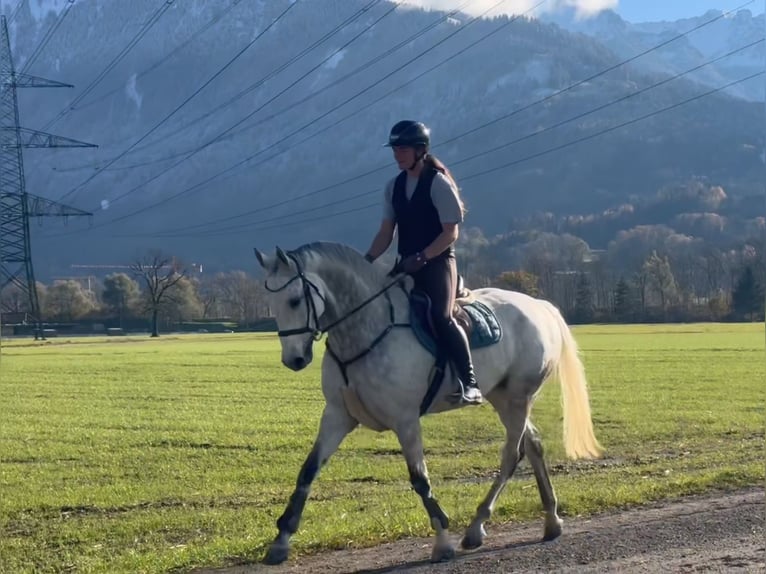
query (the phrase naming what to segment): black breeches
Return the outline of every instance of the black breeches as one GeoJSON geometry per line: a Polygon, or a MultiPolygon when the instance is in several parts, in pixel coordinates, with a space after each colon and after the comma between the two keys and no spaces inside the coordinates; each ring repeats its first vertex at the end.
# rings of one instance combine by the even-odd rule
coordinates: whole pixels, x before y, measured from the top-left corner
{"type": "Polygon", "coordinates": [[[452,322],[452,311],[454,306],[457,284],[457,274],[456,261],[454,257],[441,256],[428,262],[421,270],[414,274],[415,288],[425,292],[431,299],[431,312],[437,336],[441,337],[450,328],[448,324],[452,322]]]}
{"type": "Polygon", "coordinates": [[[446,350],[458,371],[460,378],[467,383],[474,378],[469,344],[464,331],[451,317],[455,302],[457,287],[457,272],[456,261],[453,256],[442,256],[431,261],[419,271],[413,275],[415,282],[415,288],[425,292],[431,299],[431,313],[438,344],[446,350]]]}

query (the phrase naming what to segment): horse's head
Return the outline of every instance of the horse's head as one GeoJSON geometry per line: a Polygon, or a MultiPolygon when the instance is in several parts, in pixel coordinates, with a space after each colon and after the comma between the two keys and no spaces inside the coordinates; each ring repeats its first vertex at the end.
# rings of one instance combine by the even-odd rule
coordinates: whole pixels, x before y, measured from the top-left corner
{"type": "Polygon", "coordinates": [[[265,288],[268,294],[270,306],[277,322],[282,350],[282,363],[292,370],[298,371],[309,365],[313,358],[313,343],[321,335],[320,320],[326,310],[327,304],[325,284],[321,278],[303,268],[299,258],[277,247],[275,256],[270,257],[255,249],[257,259],[266,272],[265,288]]]}

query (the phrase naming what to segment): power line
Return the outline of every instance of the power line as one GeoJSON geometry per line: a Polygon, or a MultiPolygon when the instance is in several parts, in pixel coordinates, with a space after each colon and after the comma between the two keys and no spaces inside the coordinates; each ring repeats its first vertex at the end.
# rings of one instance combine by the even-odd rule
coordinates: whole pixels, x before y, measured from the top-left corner
{"type": "MultiPolygon", "coordinates": [[[[651,85],[586,111],[547,127],[495,147],[451,163],[452,167],[471,160],[557,128],[661,86],[716,62],[764,42],[762,38],[714,59],[651,85]]],[[[177,229],[151,235],[155,237],[175,237],[193,235],[213,236],[230,234],[232,231],[256,228],[261,229],[258,225],[273,222],[292,217],[296,215],[313,212],[376,193],[380,193],[380,189],[377,188],[321,205],[284,215],[236,225],[220,230],[214,230],[191,233],[179,233],[177,229]]],[[[506,167],[545,155],[590,139],[671,109],[725,89],[734,84],[713,90],[641,117],[550,149],[523,158],[509,164],[502,164],[506,167]]],[[[491,171],[481,171],[470,175],[460,177],[460,181],[467,181],[491,171]]],[[[734,83],[741,83],[756,76],[750,76],[734,83]]]]}
{"type": "MultiPolygon", "coordinates": [[[[230,139],[237,135],[269,121],[298,106],[310,100],[359,73],[367,69],[404,46],[415,40],[459,12],[468,5],[472,4],[477,0],[468,0],[451,11],[444,14],[439,18],[380,54],[328,84],[272,114],[260,119],[253,123],[224,137],[219,137],[216,141],[222,141],[230,139]]],[[[110,168],[112,170],[123,170],[161,163],[180,157],[192,152],[198,148],[192,148],[184,151],[166,156],[162,158],[154,159],[123,166],[110,168]]],[[[245,91],[211,111],[198,117],[165,136],[170,137],[181,132],[220,109],[234,102],[240,95],[244,95],[245,91]]],[[[57,171],[72,171],[96,167],[93,163],[69,168],[53,168],[57,171]]],[[[161,140],[156,140],[134,150],[135,151],[143,150],[153,146],[161,140]]]]}
{"type": "MultiPolygon", "coordinates": [[[[468,0],[450,12],[444,14],[438,19],[417,32],[404,39],[384,52],[317,90],[313,91],[303,98],[294,102],[278,111],[224,137],[220,136],[216,141],[222,141],[226,139],[230,139],[243,132],[271,120],[296,107],[314,98],[355,75],[369,68],[373,65],[424,34],[459,12],[465,7],[475,2],[477,0],[468,0]]],[[[166,137],[171,137],[195,125],[200,121],[215,113],[221,109],[229,106],[264,82],[260,81],[249,86],[224,103],[181,126],[177,129],[167,134],[166,137]]],[[[186,151],[150,161],[134,164],[133,168],[162,162],[179,157],[196,149],[192,148],[186,151]]],[[[319,44],[335,32],[333,30],[324,37],[298,55],[299,57],[319,44]]],[[[146,149],[155,145],[161,140],[148,143],[138,149],[146,149]]],[[[290,64],[294,60],[290,60],[285,66],[290,64]]]]}
{"type": "Polygon", "coordinates": [[[283,227],[289,225],[294,225],[306,223],[313,223],[320,220],[328,219],[342,215],[359,212],[376,207],[380,207],[380,202],[376,202],[370,203],[354,208],[349,209],[342,211],[306,219],[265,226],[255,229],[260,231],[283,227]]]}
{"type": "MultiPolygon", "coordinates": [[[[371,10],[374,5],[379,4],[382,0],[373,0],[310,45],[262,78],[246,87],[229,99],[216,107],[193,119],[166,135],[165,137],[171,137],[199,123],[203,120],[232,105],[248,94],[252,92],[305,56],[313,51],[330,38],[347,27],[353,22],[371,10]]],[[[258,111],[275,99],[330,59],[339,53],[342,48],[335,51],[317,66],[302,76],[294,83],[259,107],[258,111]]],[[[382,17],[375,21],[373,25],[395,10],[397,6],[392,6],[382,17]]],[[[145,149],[157,144],[159,140],[147,144],[140,149],[145,149]]],[[[200,148],[194,148],[184,153],[195,151],[200,148]]],[[[178,157],[184,154],[177,154],[172,157],[178,157]]],[[[364,30],[369,30],[371,25],[364,30]]],[[[220,137],[213,141],[218,141],[220,137]]]]}
{"type": "MultiPolygon", "coordinates": [[[[549,100],[556,96],[569,91],[576,87],[599,77],[621,66],[634,61],[640,57],[665,46],[672,42],[688,35],[752,3],[755,0],[750,0],[739,7],[713,18],[653,47],[588,77],[578,81],[547,96],[484,124],[482,129],[509,117],[517,113],[549,100]]],[[[234,215],[190,226],[185,229],[206,227],[250,216],[273,208],[282,206],[351,182],[388,168],[390,164],[386,163],[378,167],[331,185],[261,207],[234,215]]],[[[170,197],[108,222],[113,223],[126,219],[178,197],[205,185],[216,178],[237,168],[249,161],[265,150],[261,150],[256,153],[205,180],[170,197]]],[[[295,145],[302,143],[329,129],[338,125],[369,106],[364,107],[296,143],[295,145]]],[[[477,131],[475,127],[435,146],[435,148],[457,140],[477,131]]],[[[259,164],[276,157],[287,150],[283,150],[262,160],[259,164]]],[[[399,86],[373,102],[373,104],[389,95],[403,86],[399,86]]],[[[407,83],[410,83],[422,76],[418,75],[407,83]]],[[[432,66],[426,73],[434,69],[432,66]]],[[[439,64],[446,62],[449,58],[439,64]]]]}
{"type": "Polygon", "coordinates": [[[123,157],[171,118],[181,109],[213,82],[251,47],[293,8],[301,1],[296,0],[293,2],[289,3],[287,7],[244,47],[212,76],[180,104],[169,114],[120,154],[108,162],[105,167],[97,171],[81,183],[64,194],[61,199],[63,199],[73,194],[86,185],[101,173],[108,167],[123,157]]]}
{"type": "Polygon", "coordinates": [[[624,127],[631,125],[659,114],[679,107],[721,91],[725,90],[733,86],[755,78],[765,74],[766,71],[761,71],[719,87],[658,110],[583,137],[577,139],[516,160],[499,165],[487,170],[461,177],[461,181],[465,181],[522,163],[589,140],[624,127]]]}
{"type": "Polygon", "coordinates": [[[727,12],[725,12],[688,30],[639,53],[598,73],[583,79],[565,88],[547,96],[530,104],[498,117],[488,122],[443,142],[442,145],[446,144],[463,137],[518,114],[533,106],[547,101],[561,94],[580,86],[616,69],[632,62],[650,53],[666,46],[684,37],[734,13],[756,1],[750,0],[745,3],[727,12]]]}
{"type": "MultiPolygon", "coordinates": [[[[180,160],[169,167],[163,170],[129,190],[113,198],[110,202],[116,202],[142,188],[151,182],[161,177],[179,165],[205,149],[217,141],[227,133],[244,122],[273,101],[291,89],[311,73],[327,62],[396,9],[397,5],[393,2],[391,7],[381,16],[371,24],[364,29],[345,44],[338,48],[310,70],[269,99],[246,116],[213,138],[202,145],[197,147],[180,160]]],[[[380,1],[381,0],[374,0],[367,7],[380,1]]]]}
{"type": "MultiPolygon", "coordinates": [[[[625,65],[653,51],[661,48],[677,40],[681,37],[687,35],[747,6],[756,0],[751,0],[736,8],[724,13],[689,30],[680,35],[667,40],[630,58],[600,72],[577,82],[540,100],[534,102],[524,107],[517,109],[510,113],[496,118],[490,122],[476,127],[471,131],[457,135],[452,139],[458,139],[493,124],[513,116],[535,105],[542,103],[588,82],[617,68],[625,65]]],[[[259,165],[313,138],[338,124],[350,118],[406,86],[465,51],[464,49],[446,60],[392,90],[358,110],[335,123],[283,149],[277,154],[272,155],[262,161],[255,164],[251,167],[259,165]]],[[[323,88],[269,116],[261,119],[248,126],[233,132],[226,138],[219,136],[218,141],[231,138],[238,134],[258,126],[307,101],[332,86],[344,80],[349,76],[358,73],[358,69],[323,88]]],[[[346,101],[335,107],[263,149],[258,151],[255,155],[259,155],[273,148],[345,105],[350,100],[346,101]]],[[[140,167],[170,160],[181,156],[188,152],[182,152],[167,157],[134,164],[130,167],[140,167]]],[[[193,124],[189,123],[169,135],[174,135],[193,124]]],[[[512,22],[514,18],[496,30],[493,34],[512,22]]],[[[544,0],[532,8],[533,10],[548,0],[544,0]]],[[[145,148],[155,144],[158,142],[150,142],[145,148]]],[[[453,140],[446,140],[441,145],[449,143],[453,140]]],[[[355,95],[352,100],[365,91],[355,95]]],[[[256,156],[250,156],[247,161],[251,159],[256,156]]],[[[455,13],[460,9],[456,9],[451,14],[455,13]]],[[[371,88],[378,84],[372,84],[371,88]]]]}
{"type": "MultiPolygon", "coordinates": [[[[365,33],[397,8],[397,4],[393,4],[386,12],[346,43],[331,53],[311,69],[251,112],[246,116],[213,138],[185,154],[183,158],[136,186],[112,199],[112,203],[120,200],[159,178],[216,142],[227,133],[240,125],[276,99],[288,91],[314,71],[323,65],[365,33]]],[[[332,33],[339,31],[346,26],[348,22],[362,15],[381,0],[374,0],[359,11],[355,16],[336,28],[332,33]]],[[[268,75],[263,81],[287,67],[287,65],[283,65],[276,71],[268,75]]],[[[293,63],[297,58],[288,63],[293,63]]]]}
{"type": "MultiPolygon", "coordinates": [[[[190,35],[185,41],[180,44],[159,60],[147,68],[136,74],[136,79],[140,78],[152,72],[185,48],[205,32],[221,21],[230,12],[244,0],[233,0],[228,6],[216,14],[207,22],[190,35]]],[[[78,106],[71,106],[74,111],[79,111],[91,106],[121,91],[123,87],[117,87],[93,99],[78,106]]]]}
{"type": "MultiPolygon", "coordinates": [[[[273,222],[291,218],[297,215],[309,213],[313,213],[322,209],[349,202],[376,193],[380,193],[380,188],[376,188],[347,197],[341,198],[321,205],[308,208],[283,215],[268,218],[257,221],[240,224],[228,227],[226,230],[213,230],[201,233],[198,235],[211,236],[222,234],[227,234],[233,230],[249,228],[254,225],[273,222]]],[[[170,231],[152,234],[142,234],[143,238],[148,235],[152,237],[183,237],[198,234],[182,233],[178,233],[170,231]]],[[[116,237],[135,237],[137,234],[115,234],[116,237]]],[[[380,201],[375,203],[379,205],[380,201]]]]}
{"type": "MultiPolygon", "coordinates": [[[[285,200],[239,214],[181,228],[181,230],[187,229],[199,228],[217,224],[248,216],[299,200],[307,197],[362,178],[387,168],[389,164],[386,164],[368,171],[359,175],[348,178],[340,182],[285,200]]],[[[536,103],[540,103],[569,90],[578,85],[580,85],[612,70],[654,50],[658,49],[699,29],[714,22],[728,14],[752,3],[755,0],[750,1],[731,11],[723,14],[693,28],[653,47],[614,66],[610,66],[609,68],[556,92],[523,108],[527,109],[536,103]]],[[[200,187],[240,166],[262,152],[263,150],[240,162],[185,190],[166,199],[128,214],[96,226],[100,227],[104,225],[113,223],[136,215],[158,205],[166,202],[200,187]]],[[[476,131],[475,129],[447,140],[450,142],[476,131]]],[[[509,117],[510,113],[502,117],[509,117]]],[[[337,122],[333,125],[337,125],[341,122],[337,122]]],[[[267,160],[276,156],[270,156],[267,160]]],[[[347,116],[345,119],[352,116],[347,116]]]]}
{"type": "MultiPolygon", "coordinates": [[[[498,122],[511,117],[534,106],[538,105],[610,72],[670,43],[677,40],[730,14],[756,1],[750,0],[741,6],[701,24],[630,58],[551,94],[543,98],[511,112],[440,143],[439,146],[455,141],[498,122]]],[[[414,82],[463,52],[474,45],[469,45],[461,51],[386,93],[357,110],[316,132],[254,164],[250,167],[255,167],[273,159],[293,148],[312,139],[322,133],[357,115],[362,111],[381,101],[402,88],[414,82]]],[[[338,106],[306,124],[264,149],[249,157],[248,161],[257,155],[275,147],[327,115],[331,112],[337,110],[338,106]]],[[[284,201],[261,209],[284,205],[284,201]]],[[[385,169],[387,165],[382,165],[373,171],[385,169]]],[[[515,18],[507,22],[503,27],[513,22],[515,18]]],[[[247,214],[238,214],[236,218],[243,217],[247,214]]],[[[543,1],[531,9],[539,8],[543,1]]],[[[302,195],[293,199],[299,199],[306,196],[302,195]]]]}
{"type": "MultiPolygon", "coordinates": [[[[378,4],[382,0],[374,0],[339,24],[323,36],[265,76],[243,89],[226,101],[168,133],[164,134],[161,138],[147,143],[134,149],[134,152],[145,150],[197,124],[236,102],[262,85],[314,50],[328,39],[346,27],[352,22],[366,13],[374,4],[378,4]]],[[[160,158],[137,163],[129,166],[111,168],[115,170],[130,169],[163,162],[197,152],[205,148],[208,144],[202,145],[160,158]]],[[[93,163],[73,169],[79,169],[94,167],[93,163]]],[[[214,143],[224,138],[220,137],[208,143],[214,143]]],[[[395,5],[391,10],[395,9],[395,5]]]]}
{"type": "MultiPolygon", "coordinates": [[[[697,95],[666,107],[602,130],[577,139],[513,161],[498,165],[488,170],[481,171],[467,176],[462,176],[459,180],[464,181],[514,166],[520,163],[534,159],[589,140],[682,106],[716,93],[723,91],[733,86],[766,74],[766,71],[761,71],[719,87],[697,95]]],[[[357,208],[316,217],[295,221],[260,227],[251,227],[246,230],[249,232],[265,230],[296,224],[309,223],[342,215],[353,212],[357,212],[379,206],[381,202],[374,202],[357,208]]],[[[216,232],[204,233],[205,237],[231,234],[231,230],[220,230],[216,232]]]]}
{"type": "Polygon", "coordinates": [[[12,12],[8,22],[9,25],[14,21],[18,14],[25,0],[19,0],[16,6],[12,12]]]}
{"type": "MultiPolygon", "coordinates": [[[[696,66],[692,68],[664,79],[651,85],[607,103],[596,107],[575,116],[508,142],[466,157],[452,163],[451,165],[459,165],[487,154],[495,152],[557,128],[614,105],[622,102],[668,83],[674,80],[699,70],[707,66],[720,61],[764,42],[764,37],[746,45],[731,51],[724,55],[720,56],[696,66]]],[[[442,142],[442,145],[454,140],[455,138],[442,142]]],[[[496,122],[492,121],[485,125],[491,125],[496,122]]],[[[473,133],[474,130],[467,133],[473,133]]]]}
{"type": "Polygon", "coordinates": [[[69,12],[73,6],[75,0],[67,0],[68,3],[66,7],[49,28],[43,38],[28,59],[21,71],[22,74],[26,72],[34,63],[40,55],[58,29],[64,21],[69,12]]]}
{"type": "MultiPolygon", "coordinates": [[[[320,220],[329,219],[338,216],[362,211],[376,207],[380,207],[380,201],[368,203],[358,207],[348,209],[338,212],[292,221],[256,227],[247,229],[248,232],[253,231],[260,231],[278,228],[285,226],[307,223],[313,223],[320,220]]],[[[210,237],[222,235],[231,235],[233,230],[220,230],[216,232],[210,232],[202,234],[206,237],[210,237]]],[[[269,223],[284,218],[296,215],[298,213],[271,219],[263,223],[269,223]]],[[[135,237],[135,235],[123,234],[116,234],[115,237],[135,237]]],[[[312,212],[318,209],[309,209],[297,213],[312,212]]],[[[369,195],[369,192],[358,196],[369,195]]],[[[380,192],[377,189],[373,191],[380,192]]],[[[321,206],[323,208],[328,206],[321,206]]]]}
{"type": "MultiPolygon", "coordinates": [[[[113,199],[112,202],[117,201],[143,187],[147,184],[157,179],[175,167],[209,146],[221,137],[251,117],[265,106],[280,96],[293,87],[302,80],[356,40],[397,8],[397,4],[392,4],[390,8],[383,14],[344,44],[329,55],[322,61],[252,112],[224,131],[217,136],[195,149],[181,160],[147,180],[113,199]]],[[[357,13],[360,15],[368,10],[381,0],[374,0],[357,13]]]]}
{"type": "MultiPolygon", "coordinates": [[[[123,220],[173,200],[180,196],[185,195],[219,177],[243,165],[258,155],[276,145],[277,144],[273,144],[269,147],[259,151],[252,155],[202,181],[187,189],[138,210],[92,227],[90,229],[96,228],[123,220]]],[[[313,123],[352,100],[376,85],[382,82],[395,73],[426,54],[453,36],[466,28],[467,26],[476,21],[507,0],[501,0],[478,16],[474,17],[464,26],[458,29],[427,49],[421,52],[417,55],[370,86],[346,100],[310,123],[313,123]]],[[[251,114],[218,136],[219,137],[232,129],[254,114],[251,114]]],[[[541,0],[534,8],[541,5],[548,0],[541,0]]],[[[211,144],[216,138],[204,144],[203,148],[211,144]]],[[[466,49],[464,49],[450,57],[454,57],[466,49]]],[[[127,193],[131,193],[138,188],[134,188],[127,193]]],[[[123,194],[117,197],[121,198],[128,194],[123,194]]],[[[470,45],[476,45],[480,40],[470,45]]],[[[144,182],[139,187],[144,185],[149,182],[144,182]]],[[[490,34],[497,33],[497,29],[490,34]]],[[[164,171],[159,174],[157,175],[162,175],[164,171]]],[[[305,129],[305,126],[299,129],[305,129]]],[[[507,22],[504,26],[511,22],[507,22]]],[[[485,35],[482,39],[486,39],[485,35]]]]}
{"type": "Polygon", "coordinates": [[[152,27],[157,23],[167,10],[171,7],[173,0],[163,0],[162,4],[158,10],[152,14],[150,18],[133,38],[128,43],[107,65],[75,99],[66,106],[52,119],[47,122],[42,130],[47,130],[62,118],[75,109],[75,106],[81,101],[105,78],[108,73],[116,67],[119,63],[141,40],[152,27]]]}

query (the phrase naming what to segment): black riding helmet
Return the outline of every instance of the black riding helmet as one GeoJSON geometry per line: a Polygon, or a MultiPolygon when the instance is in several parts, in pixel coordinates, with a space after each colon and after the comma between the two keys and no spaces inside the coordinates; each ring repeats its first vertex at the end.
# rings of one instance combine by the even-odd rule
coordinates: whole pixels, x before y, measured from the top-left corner
{"type": "Polygon", "coordinates": [[[428,148],[430,144],[430,131],[428,127],[421,122],[410,120],[404,120],[396,123],[391,129],[388,142],[383,145],[387,147],[402,146],[424,146],[428,148]]]}

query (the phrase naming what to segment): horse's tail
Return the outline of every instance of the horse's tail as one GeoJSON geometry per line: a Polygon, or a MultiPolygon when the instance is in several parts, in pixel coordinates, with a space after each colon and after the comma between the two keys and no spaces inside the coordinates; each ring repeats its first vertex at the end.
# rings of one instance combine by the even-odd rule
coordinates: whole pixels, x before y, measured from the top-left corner
{"type": "Polygon", "coordinates": [[[598,458],[604,451],[595,436],[592,422],[589,398],[584,367],[580,358],[577,344],[568,325],[559,311],[556,307],[549,303],[547,304],[560,327],[563,344],[558,364],[558,376],[560,381],[562,392],[563,424],[564,430],[563,434],[566,453],[571,459],[586,458],[598,458]]]}

